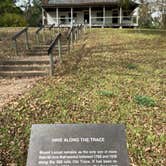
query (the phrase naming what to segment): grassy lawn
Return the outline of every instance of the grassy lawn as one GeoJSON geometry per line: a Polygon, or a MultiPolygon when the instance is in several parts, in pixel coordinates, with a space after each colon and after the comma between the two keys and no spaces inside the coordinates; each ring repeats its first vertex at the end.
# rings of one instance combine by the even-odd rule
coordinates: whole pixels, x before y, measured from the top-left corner
{"type": "Polygon", "coordinates": [[[14,163],[21,166],[25,165],[30,134],[31,125],[35,123],[107,123],[111,124],[122,123],[126,125],[128,147],[130,162],[132,166],[164,166],[166,138],[166,114],[165,110],[166,106],[166,39],[166,32],[129,30],[109,29],[91,29],[93,30],[83,35],[83,39],[75,47],[75,51],[69,55],[64,56],[62,65],[58,65],[56,71],[56,76],[52,78],[44,78],[27,94],[20,99],[14,101],[4,108],[0,115],[1,131],[0,156],[3,164],[14,163]]]}

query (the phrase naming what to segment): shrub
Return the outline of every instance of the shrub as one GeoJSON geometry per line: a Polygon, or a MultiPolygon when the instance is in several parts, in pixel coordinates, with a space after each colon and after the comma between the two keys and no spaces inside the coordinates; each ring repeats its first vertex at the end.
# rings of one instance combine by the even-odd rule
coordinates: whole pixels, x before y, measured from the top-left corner
{"type": "Polygon", "coordinates": [[[26,26],[26,22],[23,16],[22,16],[18,14],[10,13],[6,13],[2,15],[0,21],[0,26],[8,27],[10,26],[15,27],[19,27],[26,26]]]}

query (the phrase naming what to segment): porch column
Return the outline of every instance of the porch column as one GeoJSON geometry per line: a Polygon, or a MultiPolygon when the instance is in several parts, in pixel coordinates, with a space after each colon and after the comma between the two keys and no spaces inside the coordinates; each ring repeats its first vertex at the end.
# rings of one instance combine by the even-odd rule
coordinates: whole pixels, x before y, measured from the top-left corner
{"type": "Polygon", "coordinates": [[[139,24],[139,16],[137,14],[136,19],[136,23],[138,27],[139,24]]]}
{"type": "Polygon", "coordinates": [[[71,27],[73,27],[73,8],[71,8],[71,27]]]}
{"type": "Polygon", "coordinates": [[[106,21],[105,16],[106,16],[105,11],[105,6],[103,6],[103,29],[105,25],[105,19],[106,21]]]}
{"type": "Polygon", "coordinates": [[[119,12],[120,20],[120,28],[122,28],[122,7],[120,7],[120,14],[119,12]]]}
{"type": "Polygon", "coordinates": [[[42,7],[42,25],[44,25],[44,20],[45,18],[44,13],[44,9],[42,7]]]}
{"type": "Polygon", "coordinates": [[[91,16],[92,12],[91,7],[89,7],[89,26],[91,29],[92,23],[92,14],[91,16]]]}
{"type": "Polygon", "coordinates": [[[59,24],[59,10],[60,9],[56,8],[56,19],[57,27],[59,24]]]}

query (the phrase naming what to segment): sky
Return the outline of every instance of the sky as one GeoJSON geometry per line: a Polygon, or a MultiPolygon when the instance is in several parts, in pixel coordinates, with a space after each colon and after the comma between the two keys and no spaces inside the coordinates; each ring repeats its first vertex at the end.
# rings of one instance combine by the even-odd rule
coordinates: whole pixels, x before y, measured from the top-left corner
{"type": "MultiPolygon", "coordinates": [[[[20,6],[25,4],[28,0],[16,0],[19,1],[15,4],[19,6],[20,6]]],[[[32,1],[34,0],[30,0],[32,1]]]]}

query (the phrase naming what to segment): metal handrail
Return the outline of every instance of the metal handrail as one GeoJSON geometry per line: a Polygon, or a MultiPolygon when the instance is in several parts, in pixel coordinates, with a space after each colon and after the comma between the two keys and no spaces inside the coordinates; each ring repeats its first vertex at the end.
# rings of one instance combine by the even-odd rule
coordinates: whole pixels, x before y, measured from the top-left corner
{"type": "Polygon", "coordinates": [[[58,28],[60,28],[60,24],[61,25],[63,24],[60,22],[57,27],[58,28]]]}
{"type": "Polygon", "coordinates": [[[43,25],[37,29],[35,33],[38,34],[44,27],[44,25],[43,25]]]}
{"type": "Polygon", "coordinates": [[[25,45],[26,49],[29,49],[30,48],[28,40],[28,27],[25,27],[25,28],[18,32],[14,35],[13,35],[11,39],[12,39],[13,42],[13,46],[15,50],[15,54],[18,56],[19,55],[18,51],[17,40],[24,32],[25,34],[25,45]]]}
{"type": "Polygon", "coordinates": [[[47,51],[48,51],[48,55],[50,59],[50,76],[53,76],[54,72],[54,58],[52,53],[54,48],[55,48],[55,45],[58,44],[58,49],[60,61],[62,62],[61,55],[61,38],[62,34],[60,33],[58,33],[55,38],[50,45],[47,51]]]}
{"type": "Polygon", "coordinates": [[[74,30],[74,27],[70,28],[70,29],[67,35],[67,39],[69,39],[71,34],[74,30]]]}
{"type": "MultiPolygon", "coordinates": [[[[62,34],[60,33],[58,33],[50,45],[47,51],[48,51],[48,55],[50,59],[50,76],[53,76],[54,74],[55,62],[54,58],[55,58],[53,55],[53,50],[55,47],[57,43],[58,47],[58,51],[60,60],[60,62],[62,62],[61,51],[61,40],[62,34]]],[[[80,33],[80,29],[81,31],[83,27],[83,25],[77,25],[72,27],[71,26],[70,30],[69,30],[67,35],[66,38],[68,41],[68,50],[70,53],[70,46],[73,46],[74,48],[73,42],[74,44],[74,40],[77,40],[80,33]]]]}
{"type": "Polygon", "coordinates": [[[62,35],[63,34],[59,33],[57,35],[50,45],[48,49],[48,53],[49,55],[52,51],[55,45],[59,39],[59,37],[60,39],[62,35]]]}
{"type": "Polygon", "coordinates": [[[24,33],[27,32],[28,28],[29,27],[25,27],[24,29],[19,32],[17,32],[13,37],[12,35],[12,40],[15,40],[24,33]]]}
{"type": "Polygon", "coordinates": [[[53,27],[54,29],[55,24],[51,24],[53,25],[50,25],[49,29],[50,31],[53,27]]]}
{"type": "Polygon", "coordinates": [[[35,33],[36,37],[36,40],[37,44],[40,44],[39,37],[39,32],[44,29],[44,25],[43,25],[37,29],[35,33]]]}

